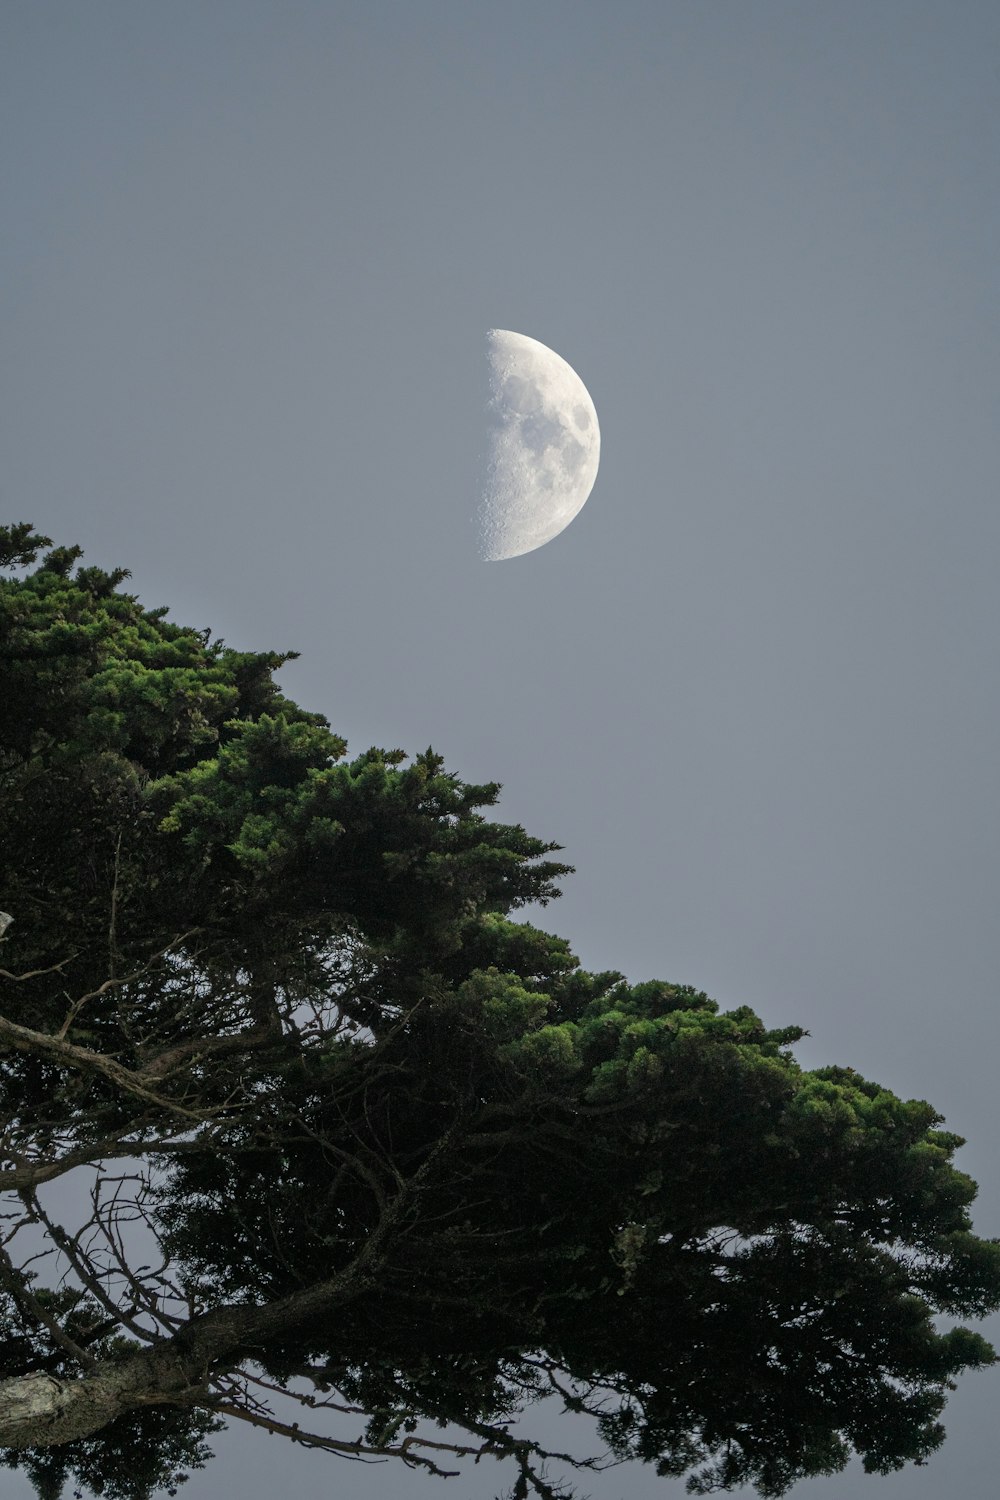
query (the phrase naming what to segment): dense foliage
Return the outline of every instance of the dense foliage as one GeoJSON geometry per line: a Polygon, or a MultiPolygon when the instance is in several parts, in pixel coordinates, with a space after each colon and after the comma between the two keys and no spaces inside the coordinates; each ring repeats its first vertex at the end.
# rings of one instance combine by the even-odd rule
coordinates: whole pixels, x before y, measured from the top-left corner
{"type": "Polygon", "coordinates": [[[1000,1305],[1000,1247],[971,1233],[972,1182],[951,1164],[958,1141],[928,1104],[900,1099],[846,1067],[802,1071],[790,1052],[799,1030],[770,1031],[745,1007],[727,1013],[687,986],[582,972],[566,943],[510,916],[557,894],[554,846],[484,817],[499,788],[465,785],[433,754],[370,751],[351,762],[324,719],[287,700],[273,678],[288,655],[240,653],[140,606],[121,586],[127,575],[77,567],[78,549],[55,549],[29,572],[46,541],[17,526],[0,534],[11,578],[0,586],[0,907],[12,916],[0,953],[0,1182],[10,1205],[1,1264],[0,1445],[48,1500],[69,1476],[114,1500],[140,1500],[205,1460],[204,1438],[221,1419],[246,1421],[335,1452],[383,1454],[439,1472],[465,1451],[510,1463],[516,1497],[557,1495],[541,1446],[512,1419],[539,1394],[594,1415],[603,1447],[709,1490],[751,1482],[766,1496],[860,1454],[873,1471],[921,1460],[941,1442],[940,1411],[957,1371],[994,1360],[989,1344],[965,1328],[937,1331],[934,1313],[978,1317],[1000,1305]],[[24,1270],[42,1232],[71,1274],[61,1289],[46,1259],[24,1270]],[[86,1210],[70,1225],[66,1206],[82,1173],[92,1181],[86,1210]],[[306,1433],[281,1408],[296,1399],[315,1413],[306,1433]]]}

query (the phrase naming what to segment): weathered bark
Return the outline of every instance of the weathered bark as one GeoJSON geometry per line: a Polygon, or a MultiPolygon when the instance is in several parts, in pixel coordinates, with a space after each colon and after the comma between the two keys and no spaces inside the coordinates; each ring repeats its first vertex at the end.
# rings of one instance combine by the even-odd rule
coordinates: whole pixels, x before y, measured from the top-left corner
{"type": "Polygon", "coordinates": [[[0,1448],[19,1449],[60,1445],[100,1430],[126,1411],[148,1405],[213,1405],[212,1381],[257,1354],[272,1340],[330,1315],[371,1291],[379,1274],[384,1249],[436,1159],[451,1144],[448,1132],[415,1175],[382,1208],[380,1219],[353,1262],[330,1279],[270,1303],[258,1305],[227,1304],[195,1316],[170,1338],[163,1338],[97,1365],[94,1369],[69,1380],[35,1372],[0,1381],[0,1448]]]}
{"type": "Polygon", "coordinates": [[[0,1448],[21,1449],[62,1445],[100,1430],[126,1411],[149,1405],[212,1404],[211,1379],[237,1366],[270,1338],[325,1316],[369,1290],[373,1277],[369,1268],[374,1247],[370,1246],[343,1275],[276,1302],[257,1306],[228,1305],[196,1317],[173,1336],[97,1366],[93,1371],[66,1380],[39,1371],[0,1381],[0,1448]]]}
{"type": "Polygon", "coordinates": [[[138,1350],[123,1360],[74,1379],[63,1379],[41,1371],[0,1381],[0,1448],[21,1449],[60,1445],[102,1429],[120,1415],[140,1405],[188,1403],[197,1398],[198,1361],[184,1359],[169,1343],[161,1347],[138,1350]]]}

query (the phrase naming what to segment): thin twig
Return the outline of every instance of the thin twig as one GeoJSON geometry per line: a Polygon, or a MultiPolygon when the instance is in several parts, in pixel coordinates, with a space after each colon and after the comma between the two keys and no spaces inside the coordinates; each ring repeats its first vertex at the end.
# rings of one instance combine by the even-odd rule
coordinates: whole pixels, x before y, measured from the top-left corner
{"type": "Polygon", "coordinates": [[[0,968],[0,977],[16,983],[20,983],[34,978],[56,973],[61,973],[66,964],[70,963],[77,955],[74,953],[50,966],[26,971],[20,974],[15,974],[8,970],[0,968]]]}
{"type": "Polygon", "coordinates": [[[411,1450],[418,1444],[453,1454],[457,1457],[472,1456],[480,1450],[474,1448],[409,1437],[397,1446],[376,1447],[365,1444],[361,1440],[345,1441],[302,1430],[297,1424],[289,1424],[225,1401],[214,1402],[214,1410],[287,1438],[303,1447],[321,1449],[343,1456],[369,1462],[396,1458],[409,1467],[422,1467],[438,1478],[457,1477],[460,1470],[446,1470],[425,1455],[411,1450]]]}
{"type": "Polygon", "coordinates": [[[54,1343],[85,1368],[96,1369],[97,1361],[62,1328],[56,1319],[51,1316],[32,1292],[22,1269],[16,1267],[6,1248],[0,1247],[0,1280],[7,1288],[29,1325],[33,1320],[47,1330],[54,1343]]]}
{"type": "Polygon", "coordinates": [[[117,1324],[126,1328],[144,1342],[155,1342],[158,1336],[135,1322],[128,1310],[122,1309],[106,1291],[101,1278],[79,1247],[79,1240],[89,1225],[85,1225],[76,1237],[70,1237],[62,1226],[56,1223],[48,1216],[35,1195],[26,1193],[21,1195],[26,1206],[38,1222],[42,1223],[53,1242],[67,1258],[81,1283],[100,1303],[117,1324]]]}

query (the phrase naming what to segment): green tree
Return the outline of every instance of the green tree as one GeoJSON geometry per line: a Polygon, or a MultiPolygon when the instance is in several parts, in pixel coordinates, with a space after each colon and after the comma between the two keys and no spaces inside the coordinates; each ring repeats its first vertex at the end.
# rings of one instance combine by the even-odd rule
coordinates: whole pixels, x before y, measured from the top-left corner
{"type": "Polygon", "coordinates": [[[991,1346],[965,1327],[939,1332],[934,1315],[978,1317],[1000,1306],[1000,1248],[971,1232],[972,1182],[951,1164],[958,1141],[928,1104],[900,1099],[846,1067],[802,1071],[790,1051],[799,1029],[769,1030],[745,1007],[726,1013],[691,987],[583,972],[565,942],[510,916],[557,895],[555,847],[484,816],[499,788],[462,784],[434,753],[368,752],[351,762],[324,719],[287,700],[273,677],[288,655],[241,653],[140,606],[118,573],[76,567],[79,549],[50,547],[23,525],[0,532],[0,558],[12,575],[0,588],[0,904],[7,916],[0,973],[0,1180],[7,1220],[0,1260],[0,1451],[54,1500],[67,1478],[117,1500],[173,1491],[221,1423],[244,1421],[333,1452],[383,1456],[445,1476],[472,1455],[507,1464],[514,1498],[567,1493],[546,1471],[637,1457],[701,1492],[751,1483],[765,1496],[860,1456],[876,1472],[923,1460],[943,1439],[939,1416],[957,1372],[994,1361],[991,1346]],[[515,1418],[543,1395],[594,1418],[596,1454],[547,1452],[515,1418]]]}

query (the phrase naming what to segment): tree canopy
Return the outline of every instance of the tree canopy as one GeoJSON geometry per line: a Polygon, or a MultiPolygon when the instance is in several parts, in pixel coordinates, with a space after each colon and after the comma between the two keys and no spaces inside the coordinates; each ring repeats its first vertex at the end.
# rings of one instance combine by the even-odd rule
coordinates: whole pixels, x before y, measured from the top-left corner
{"type": "Polygon", "coordinates": [[[54,1500],[68,1479],[112,1500],[145,1500],[206,1461],[212,1431],[243,1421],[346,1456],[375,1456],[445,1476],[484,1455],[505,1464],[514,1500],[563,1496],[574,1468],[639,1458],[701,1493],[751,1483],[766,1497],[859,1455],[872,1472],[923,1461],[943,1440],[940,1413],[957,1373],[995,1360],[979,1334],[934,1318],[978,1318],[1000,1306],[1000,1246],[972,1233],[973,1182],[952,1164],[959,1141],[929,1104],[899,1098],[846,1066],[804,1071],[791,1053],[800,1029],[769,1030],[746,1006],[726,1012],[691,986],[583,971],[565,942],[512,915],[558,895],[557,846],[485,816],[500,788],[463,784],[434,752],[367,751],[352,761],[324,718],[289,701],[274,679],[289,654],[240,652],[139,605],[121,572],[79,567],[79,548],[56,548],[23,525],[0,531],[0,786],[0,907],[11,919],[0,939],[0,1178],[5,1214],[0,1266],[0,1456],[54,1500]],[[552,1452],[518,1416],[543,1396],[594,1419],[591,1449],[552,1452]]]}

